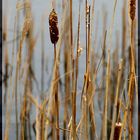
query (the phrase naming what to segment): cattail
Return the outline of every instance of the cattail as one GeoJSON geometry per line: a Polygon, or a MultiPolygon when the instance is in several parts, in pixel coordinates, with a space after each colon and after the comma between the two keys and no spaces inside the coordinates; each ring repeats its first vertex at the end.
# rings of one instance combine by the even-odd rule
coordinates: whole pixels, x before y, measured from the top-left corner
{"type": "MultiPolygon", "coordinates": [[[[59,32],[57,24],[58,26],[58,20],[57,15],[54,9],[53,8],[49,16],[49,24],[50,34],[50,38],[53,45],[54,43],[54,64],[56,64],[56,68],[54,65],[55,72],[55,76],[54,77],[55,81],[58,77],[58,66],[56,62],[57,62],[56,59],[56,47],[55,47],[57,42],[59,38],[59,32]]],[[[55,85],[54,83],[54,95],[55,93],[54,98],[54,107],[56,106],[55,112],[52,117],[53,117],[54,120],[54,115],[56,115],[56,121],[55,119],[56,124],[56,128],[59,128],[59,104],[58,89],[58,83],[57,81],[55,85]]],[[[56,139],[59,140],[59,129],[57,129],[56,132],[56,139]]],[[[52,132],[53,130],[54,132],[54,127],[52,127],[52,132]]],[[[51,133],[55,134],[53,132],[51,133]]]]}
{"type": "Polygon", "coordinates": [[[118,123],[116,123],[115,126],[114,135],[114,139],[112,140],[119,140],[121,130],[122,126],[122,123],[120,122],[118,123]]]}
{"type": "Polygon", "coordinates": [[[53,8],[49,16],[49,24],[50,34],[51,42],[54,44],[56,44],[59,38],[59,32],[57,24],[58,26],[58,20],[57,15],[54,9],[53,8]]]}
{"type": "Polygon", "coordinates": [[[133,21],[135,17],[136,4],[136,0],[130,0],[130,14],[129,12],[131,20],[133,21]]]}

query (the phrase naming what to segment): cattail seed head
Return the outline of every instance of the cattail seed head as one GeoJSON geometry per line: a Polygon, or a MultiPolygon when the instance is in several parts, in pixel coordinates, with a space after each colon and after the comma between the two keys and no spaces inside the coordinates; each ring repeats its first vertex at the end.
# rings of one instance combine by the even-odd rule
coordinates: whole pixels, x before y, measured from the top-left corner
{"type": "Polygon", "coordinates": [[[49,16],[49,24],[50,34],[51,42],[54,44],[56,44],[59,38],[59,32],[57,24],[58,26],[58,20],[57,15],[54,9],[53,8],[49,16]]]}
{"type": "Polygon", "coordinates": [[[130,14],[129,12],[131,20],[133,21],[135,17],[136,5],[136,0],[130,0],[130,12],[129,10],[130,14]]]}
{"type": "Polygon", "coordinates": [[[119,140],[121,130],[122,126],[122,123],[120,122],[118,123],[116,123],[115,126],[114,135],[114,139],[112,140],[119,140]]]}

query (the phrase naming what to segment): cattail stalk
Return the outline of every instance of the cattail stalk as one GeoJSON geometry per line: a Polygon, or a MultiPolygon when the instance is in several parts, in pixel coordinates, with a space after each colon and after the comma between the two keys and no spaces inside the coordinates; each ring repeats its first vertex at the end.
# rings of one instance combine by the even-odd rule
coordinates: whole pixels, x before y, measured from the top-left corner
{"type": "Polygon", "coordinates": [[[88,14],[88,9],[87,0],[85,0],[85,18],[86,32],[86,74],[88,70],[88,16],[87,18],[88,14]]]}
{"type": "MultiPolygon", "coordinates": [[[[56,44],[59,38],[58,22],[57,14],[56,13],[54,9],[53,8],[49,16],[49,22],[50,36],[52,44],[54,44],[54,66],[56,65],[54,80],[54,81],[57,80],[58,76],[58,66],[56,58],[57,54],[56,53],[56,44]]],[[[56,139],[59,140],[59,108],[58,93],[58,81],[53,85],[54,87],[54,99],[55,103],[54,107],[56,107],[56,109],[54,108],[55,109],[56,119],[56,139]]]]}
{"type": "Polygon", "coordinates": [[[108,110],[108,97],[109,89],[110,75],[110,49],[108,52],[108,61],[107,65],[106,78],[106,87],[105,94],[105,98],[104,102],[105,100],[104,107],[104,111],[103,124],[104,122],[103,129],[103,138],[106,140],[107,140],[108,136],[107,135],[107,124],[108,126],[107,122],[108,112],[107,114],[108,110]]]}
{"type": "Polygon", "coordinates": [[[42,29],[41,33],[42,31],[41,36],[41,44],[42,42],[41,49],[41,90],[43,94],[44,90],[44,20],[42,16],[42,26],[41,31],[42,29]]]}
{"type": "MultiPolygon", "coordinates": [[[[68,107],[70,107],[71,100],[70,99],[70,95],[71,97],[70,92],[71,92],[70,89],[70,85],[71,81],[70,79],[71,75],[70,74],[66,74],[65,77],[65,99],[64,103],[65,101],[64,106],[64,129],[68,128],[67,127],[67,123],[68,121],[66,120],[69,120],[68,107]]],[[[71,45],[67,45],[67,40],[70,40],[70,36],[68,33],[68,38],[65,34],[64,43],[64,47],[65,45],[64,50],[64,70],[65,72],[63,73],[69,73],[70,68],[71,64],[70,59],[71,61],[71,54],[69,53],[71,49],[69,46],[71,45]]],[[[70,22],[69,24],[69,21],[67,25],[67,21],[71,20],[70,19],[68,16],[65,21],[65,25],[64,26],[65,32],[69,32],[70,27],[69,29],[70,22]]],[[[65,140],[67,137],[67,132],[65,131],[63,131],[63,139],[65,140]]]]}
{"type": "Polygon", "coordinates": [[[110,42],[109,46],[110,48],[111,44],[112,36],[112,31],[114,23],[115,13],[117,4],[117,0],[114,1],[113,13],[111,21],[110,29],[109,34],[109,44],[110,42]]]}
{"type": "MultiPolygon", "coordinates": [[[[58,92],[58,80],[56,83],[56,85],[54,85],[55,99],[56,115],[56,136],[57,140],[59,140],[59,105],[58,92]]],[[[56,62],[57,64],[56,59],[56,46],[54,43],[54,65],[56,62]]],[[[55,76],[56,74],[55,79],[57,80],[58,76],[58,72],[57,67],[58,69],[57,65],[56,63],[56,73],[55,76]]]]}
{"type": "Polygon", "coordinates": [[[89,56],[88,58],[89,51],[88,46],[89,48],[88,43],[88,19],[89,9],[87,0],[85,0],[85,18],[86,32],[86,67],[85,80],[84,78],[85,82],[84,93],[85,94],[84,97],[84,104],[83,104],[85,107],[84,112],[85,118],[84,116],[85,130],[85,140],[88,140],[88,96],[87,92],[88,78],[89,78],[88,75],[89,77],[88,73],[89,75],[88,70],[88,62],[89,56]]]}
{"type": "MultiPolygon", "coordinates": [[[[18,113],[17,104],[18,106],[17,101],[17,90],[18,86],[17,88],[18,73],[18,66],[19,68],[18,63],[17,61],[16,71],[15,84],[15,112],[16,118],[15,116],[16,120],[15,118],[16,124],[16,140],[18,140],[18,132],[19,134],[18,130],[19,132],[18,127],[18,113]]],[[[17,20],[16,19],[17,23],[16,21],[17,24],[17,36],[19,36],[19,11],[17,11],[17,18],[16,16],[17,20]]],[[[19,41],[17,41],[17,47],[16,47],[18,51],[19,41]]],[[[17,0],[17,4],[19,1],[20,0],[17,0]]]]}
{"type": "Polygon", "coordinates": [[[76,70],[75,74],[76,72],[75,82],[76,80],[75,85],[75,93],[77,91],[77,87],[78,73],[78,68],[79,60],[79,56],[80,42],[80,12],[81,6],[79,1],[79,10],[78,23],[78,31],[77,44],[77,51],[76,64],[76,70]]]}
{"type": "MultiPolygon", "coordinates": [[[[6,124],[4,136],[4,140],[8,140],[9,136],[10,121],[10,118],[12,110],[12,102],[13,104],[12,100],[10,100],[11,93],[10,95],[11,91],[11,89],[13,86],[12,82],[13,84],[12,79],[14,77],[10,76],[10,81],[9,79],[10,83],[9,85],[11,86],[8,86],[8,90],[7,95],[8,93],[8,99],[7,106],[8,108],[6,110],[6,120],[5,124],[6,124]]],[[[11,65],[15,64],[14,63],[14,49],[15,51],[14,47],[15,49],[14,45],[15,45],[13,42],[12,51],[12,56],[11,65]]],[[[16,30],[15,32],[16,28],[16,21],[15,19],[14,30],[14,35],[13,35],[15,38],[16,34],[16,30]]],[[[12,96],[14,94],[14,90],[15,90],[13,87],[12,96]]],[[[11,72],[11,76],[13,73],[14,72],[11,72]]]]}
{"type": "Polygon", "coordinates": [[[75,140],[76,140],[76,94],[74,89],[75,89],[74,85],[75,87],[75,83],[74,80],[75,82],[74,77],[74,67],[75,63],[74,60],[74,56],[73,52],[74,54],[73,43],[73,4],[72,6],[73,2],[74,1],[70,0],[70,39],[71,53],[71,57],[72,71],[72,139],[75,140]]]}
{"type": "Polygon", "coordinates": [[[81,99],[82,106],[82,110],[84,114],[83,115],[84,123],[83,121],[85,129],[84,132],[85,130],[84,135],[85,135],[84,138],[86,140],[88,140],[88,127],[89,107],[88,97],[89,89],[88,90],[91,81],[90,76],[90,6],[87,5],[87,0],[85,2],[86,5],[85,10],[86,17],[85,18],[86,22],[85,20],[86,24],[86,71],[84,77],[84,82],[82,92],[81,98],[82,100],[81,99]]]}
{"type": "Polygon", "coordinates": [[[133,132],[132,128],[133,130],[133,107],[134,99],[134,95],[135,77],[134,79],[135,75],[135,60],[134,53],[135,55],[134,50],[134,24],[135,20],[136,6],[136,0],[132,0],[128,1],[130,2],[129,8],[130,24],[131,22],[130,27],[130,38],[131,36],[130,44],[131,42],[130,51],[130,67],[129,82],[129,87],[128,94],[130,101],[130,105],[129,109],[130,107],[129,123],[129,139],[131,140],[132,138],[133,132]]]}
{"type": "Polygon", "coordinates": [[[117,104],[119,96],[119,90],[121,77],[122,71],[122,61],[123,63],[122,59],[119,65],[118,74],[117,82],[116,93],[116,94],[114,106],[113,110],[113,114],[112,125],[111,129],[110,140],[113,140],[115,126],[116,120],[117,106],[117,104]]]}

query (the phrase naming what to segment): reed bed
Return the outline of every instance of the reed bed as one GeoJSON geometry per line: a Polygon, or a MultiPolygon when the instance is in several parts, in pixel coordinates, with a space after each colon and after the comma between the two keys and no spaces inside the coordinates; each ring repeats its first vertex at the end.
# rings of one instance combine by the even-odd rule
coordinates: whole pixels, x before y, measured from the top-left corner
{"type": "Polygon", "coordinates": [[[41,18],[41,25],[40,30],[36,33],[34,15],[32,11],[32,2],[29,0],[22,1],[17,1],[13,35],[14,40],[8,43],[8,33],[9,35],[7,20],[9,13],[5,13],[4,19],[3,42],[3,76],[3,94],[4,128],[3,135],[5,140],[50,140],[70,140],[118,140],[125,139],[132,140],[138,138],[138,131],[135,125],[138,121],[134,119],[137,113],[136,109],[138,96],[137,75],[137,58],[136,53],[137,49],[136,26],[136,0],[124,0],[122,8],[117,8],[118,1],[115,0],[110,18],[112,20],[108,21],[109,14],[103,5],[102,17],[96,16],[96,0],[88,1],[89,0],[78,1],[78,8],[74,11],[74,0],[63,1],[58,5],[57,1],[51,0],[51,10],[47,13],[45,11],[41,18]],[[121,15],[120,32],[116,31],[115,25],[116,11],[121,10],[121,15]],[[102,18],[102,27],[101,36],[98,35],[98,18],[102,18]],[[47,48],[53,53],[47,56],[46,48],[47,48]],[[38,41],[40,46],[40,53],[37,51],[38,41]],[[36,58],[41,58],[38,65],[36,58]],[[15,128],[12,127],[14,117],[15,128]],[[20,14],[21,10],[23,13],[22,17],[20,14]],[[15,133],[11,132],[14,128],[15,133]],[[35,69],[37,65],[39,70],[35,69]],[[51,57],[52,61],[48,58],[51,57]],[[51,62],[51,67],[49,67],[51,62]]]}

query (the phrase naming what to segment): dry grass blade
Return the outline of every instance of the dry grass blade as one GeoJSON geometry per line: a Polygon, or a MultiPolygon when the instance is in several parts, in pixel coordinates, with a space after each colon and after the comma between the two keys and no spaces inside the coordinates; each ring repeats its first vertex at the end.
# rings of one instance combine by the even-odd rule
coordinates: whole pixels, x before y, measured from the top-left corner
{"type": "Polygon", "coordinates": [[[108,54],[107,68],[106,75],[106,85],[105,96],[104,103],[105,101],[104,106],[104,110],[103,125],[103,133],[102,137],[106,140],[107,140],[108,136],[107,135],[107,125],[108,127],[107,123],[107,119],[108,115],[107,116],[108,112],[107,114],[108,110],[108,98],[109,94],[108,96],[109,91],[110,79],[110,51],[109,49],[108,54]]]}

